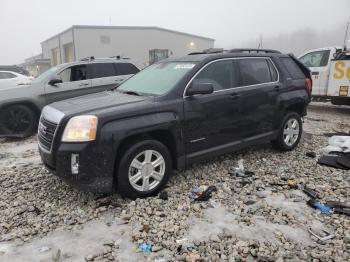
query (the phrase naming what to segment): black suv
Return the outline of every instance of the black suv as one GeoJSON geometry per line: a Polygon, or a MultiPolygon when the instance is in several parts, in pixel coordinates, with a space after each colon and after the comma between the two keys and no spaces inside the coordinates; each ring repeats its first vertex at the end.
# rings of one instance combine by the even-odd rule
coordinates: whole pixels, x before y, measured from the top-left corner
{"type": "Polygon", "coordinates": [[[38,130],[39,147],[42,160],[48,169],[68,182],[84,190],[103,193],[112,192],[116,189],[124,196],[132,198],[144,197],[154,194],[163,187],[174,169],[182,169],[196,161],[233,151],[249,145],[271,141],[275,148],[286,151],[296,147],[302,134],[302,117],[306,115],[306,109],[310,99],[311,76],[308,69],[292,56],[271,50],[257,50],[236,49],[218,53],[198,53],[179,58],[167,59],[152,65],[130,78],[115,90],[53,103],[43,109],[38,130]]]}

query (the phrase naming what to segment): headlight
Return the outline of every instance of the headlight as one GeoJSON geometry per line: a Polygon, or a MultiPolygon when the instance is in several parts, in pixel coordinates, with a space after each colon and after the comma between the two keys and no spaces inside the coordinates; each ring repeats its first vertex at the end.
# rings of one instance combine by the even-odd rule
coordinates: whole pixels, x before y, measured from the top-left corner
{"type": "Polygon", "coordinates": [[[90,115],[84,115],[80,116],[76,116],[71,118],[65,128],[62,138],[62,142],[84,142],[91,141],[95,140],[98,120],[96,116],[90,115]]]}

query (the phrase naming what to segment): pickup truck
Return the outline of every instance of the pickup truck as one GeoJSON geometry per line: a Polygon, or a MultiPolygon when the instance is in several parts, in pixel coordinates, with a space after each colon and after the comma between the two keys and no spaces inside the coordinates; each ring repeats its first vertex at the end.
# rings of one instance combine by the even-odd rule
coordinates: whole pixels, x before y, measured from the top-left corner
{"type": "Polygon", "coordinates": [[[311,76],[309,70],[294,57],[272,50],[233,49],[229,51],[212,53],[208,52],[196,53],[179,58],[170,58],[153,64],[127,80],[115,90],[53,103],[44,108],[41,115],[38,131],[39,150],[43,163],[50,171],[69,183],[83,190],[102,193],[111,193],[117,189],[122,195],[130,198],[145,197],[155,194],[162,189],[174,169],[182,169],[193,163],[248,146],[271,141],[274,147],[283,151],[291,150],[298,145],[302,132],[302,117],[306,115],[308,105],[310,101],[311,76]]]}
{"type": "Polygon", "coordinates": [[[299,56],[300,61],[310,68],[313,83],[312,90],[312,95],[315,100],[330,100],[332,104],[341,105],[350,105],[350,95],[349,91],[350,79],[350,53],[345,48],[339,47],[327,47],[323,48],[315,49],[306,52],[299,56]]]}

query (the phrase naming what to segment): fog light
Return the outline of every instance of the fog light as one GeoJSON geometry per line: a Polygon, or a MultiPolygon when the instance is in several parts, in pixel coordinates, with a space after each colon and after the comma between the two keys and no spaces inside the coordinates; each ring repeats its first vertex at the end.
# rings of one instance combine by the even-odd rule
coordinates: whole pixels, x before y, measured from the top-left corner
{"type": "Polygon", "coordinates": [[[79,154],[72,154],[71,157],[71,173],[74,174],[78,174],[79,172],[79,154]]]}

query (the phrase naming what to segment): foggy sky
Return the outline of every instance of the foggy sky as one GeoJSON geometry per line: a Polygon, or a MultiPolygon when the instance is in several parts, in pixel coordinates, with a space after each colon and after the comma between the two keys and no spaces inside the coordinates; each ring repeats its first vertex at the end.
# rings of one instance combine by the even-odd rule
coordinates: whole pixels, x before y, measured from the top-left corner
{"type": "Polygon", "coordinates": [[[253,41],[262,35],[266,38],[271,38],[307,28],[311,28],[321,32],[331,32],[332,28],[344,24],[344,34],[346,21],[350,19],[350,0],[211,0],[126,0],[92,0],[20,0],[8,1],[2,0],[0,7],[0,64],[10,64],[21,63],[25,58],[41,53],[41,42],[73,25],[104,25],[127,26],[156,26],[204,36],[216,39],[215,46],[225,48],[240,47],[244,44],[253,41]]]}

